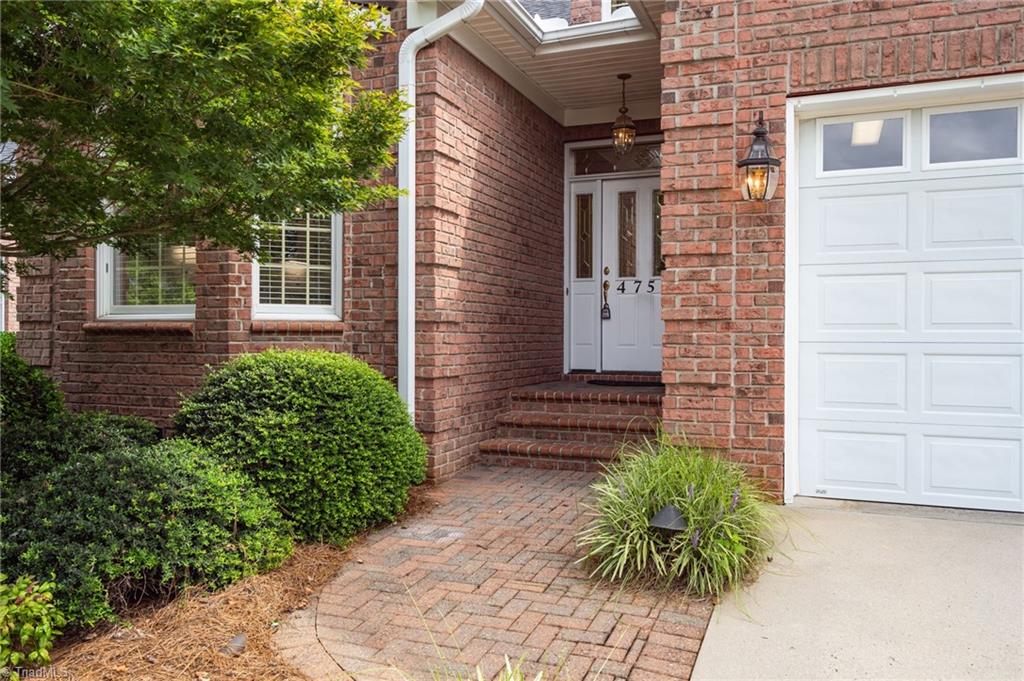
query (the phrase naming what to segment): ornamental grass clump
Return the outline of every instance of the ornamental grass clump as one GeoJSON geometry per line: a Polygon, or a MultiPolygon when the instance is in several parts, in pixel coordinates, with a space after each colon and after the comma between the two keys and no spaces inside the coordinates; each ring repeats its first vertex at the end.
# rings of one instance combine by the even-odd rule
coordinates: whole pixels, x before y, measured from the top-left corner
{"type": "Polygon", "coordinates": [[[763,492],[746,476],[739,465],[692,446],[675,444],[664,434],[658,439],[627,447],[621,460],[608,468],[606,474],[592,486],[594,494],[585,506],[590,521],[577,537],[578,545],[587,552],[582,560],[592,565],[592,576],[611,581],[647,581],[680,586],[697,596],[718,595],[756,570],[771,547],[772,508],[763,492]],[[652,527],[651,519],[668,504],[679,509],[684,528],[673,532],[652,527]]]}

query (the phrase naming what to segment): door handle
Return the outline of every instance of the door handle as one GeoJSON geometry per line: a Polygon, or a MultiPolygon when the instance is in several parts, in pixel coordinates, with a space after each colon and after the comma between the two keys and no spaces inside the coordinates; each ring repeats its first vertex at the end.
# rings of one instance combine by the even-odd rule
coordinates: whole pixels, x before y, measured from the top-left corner
{"type": "Polygon", "coordinates": [[[610,287],[610,283],[606,280],[602,284],[603,294],[603,303],[600,316],[602,320],[607,320],[611,319],[611,311],[608,302],[608,291],[610,287]]]}
{"type": "Polygon", "coordinates": [[[608,293],[610,286],[609,281],[605,280],[602,285],[603,293],[603,301],[606,305],[608,301],[608,293]]]}

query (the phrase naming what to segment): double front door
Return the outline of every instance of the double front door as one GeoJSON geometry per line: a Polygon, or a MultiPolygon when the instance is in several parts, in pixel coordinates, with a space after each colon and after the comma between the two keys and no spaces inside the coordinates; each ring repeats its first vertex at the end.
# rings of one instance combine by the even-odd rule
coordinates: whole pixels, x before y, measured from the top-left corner
{"type": "Polygon", "coordinates": [[[659,178],[653,177],[573,182],[570,186],[569,330],[570,368],[576,370],[615,371],[661,371],[661,342],[664,326],[661,316],[661,274],[662,270],[659,178]]]}

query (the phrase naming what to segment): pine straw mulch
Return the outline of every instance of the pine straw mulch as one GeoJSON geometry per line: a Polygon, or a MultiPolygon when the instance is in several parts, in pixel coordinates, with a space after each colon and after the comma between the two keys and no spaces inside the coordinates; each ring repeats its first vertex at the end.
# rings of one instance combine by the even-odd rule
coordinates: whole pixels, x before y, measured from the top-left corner
{"type": "MultiPolygon", "coordinates": [[[[53,672],[76,681],[105,681],[111,679],[131,679],[135,681],[214,681],[238,679],[268,681],[305,681],[305,677],[276,656],[272,643],[274,633],[290,612],[306,606],[309,599],[335,575],[347,559],[347,550],[323,544],[301,544],[282,567],[268,573],[247,578],[213,594],[199,589],[186,590],[170,602],[142,607],[125,614],[126,624],[100,626],[88,632],[80,632],[61,641],[53,652],[53,672]],[[244,651],[236,657],[218,651],[241,632],[247,639],[244,651]]],[[[405,519],[437,506],[430,493],[430,484],[414,488],[405,519]]]]}

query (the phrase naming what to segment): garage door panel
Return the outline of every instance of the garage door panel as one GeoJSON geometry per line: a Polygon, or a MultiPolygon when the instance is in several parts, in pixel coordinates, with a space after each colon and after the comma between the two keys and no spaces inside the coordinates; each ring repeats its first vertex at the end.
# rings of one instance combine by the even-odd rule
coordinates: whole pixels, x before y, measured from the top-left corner
{"type": "Polygon", "coordinates": [[[801,273],[801,300],[804,308],[801,317],[802,339],[814,340],[851,334],[885,335],[889,337],[905,338],[907,329],[907,289],[906,276],[901,265],[886,267],[880,266],[873,271],[805,268],[801,273]]]}
{"type": "Polygon", "coordinates": [[[1001,259],[937,262],[876,263],[801,266],[800,271],[800,342],[838,342],[854,340],[877,342],[975,342],[979,343],[1022,342],[1022,300],[1024,259],[1001,259]]]}
{"type": "Polygon", "coordinates": [[[799,392],[800,418],[817,420],[907,422],[923,424],[1010,427],[1021,425],[1024,372],[1021,344],[899,343],[802,343],[800,348],[801,388],[799,392]]]}
{"type": "Polygon", "coordinates": [[[908,194],[861,194],[849,196],[837,196],[821,199],[817,204],[817,221],[813,230],[808,230],[805,236],[811,243],[806,244],[806,248],[817,255],[826,256],[833,254],[865,253],[878,251],[907,252],[908,216],[908,194]]]}
{"type": "Polygon", "coordinates": [[[907,407],[906,372],[907,357],[903,354],[866,354],[831,352],[827,350],[817,353],[818,377],[816,394],[819,410],[856,410],[900,412],[905,415],[907,407]]]}
{"type": "MultiPolygon", "coordinates": [[[[924,246],[926,250],[938,252],[933,254],[945,258],[950,250],[995,248],[1020,247],[1024,241],[1024,208],[1024,187],[992,187],[964,190],[927,191],[927,214],[924,246]]],[[[1004,250],[999,250],[1003,258],[1009,254],[1004,250]]]]}
{"type": "Polygon", "coordinates": [[[1017,175],[1009,177],[961,177],[954,180],[890,182],[882,184],[802,188],[800,202],[801,228],[800,237],[800,261],[803,265],[875,262],[942,261],[1024,258],[1024,184],[1017,175]],[[896,187],[905,187],[907,191],[897,192],[896,187]]]}
{"type": "Polygon", "coordinates": [[[1020,356],[1005,355],[925,354],[924,359],[924,411],[935,414],[996,415],[1021,416],[1022,382],[1022,362],[1020,356]]]}
{"type": "Polygon", "coordinates": [[[802,450],[799,469],[801,493],[824,497],[1018,511],[1023,511],[1024,465],[1022,458],[1022,433],[1021,428],[994,428],[875,422],[850,422],[802,420],[800,426],[800,442],[809,446],[802,450]]]}
{"type": "Polygon", "coordinates": [[[1007,263],[996,261],[979,264],[979,268],[953,272],[922,272],[924,287],[924,332],[989,330],[1019,332],[1021,328],[1021,292],[1022,277],[1019,263],[1015,269],[1002,269],[1007,263]]]}
{"type": "Polygon", "coordinates": [[[923,439],[924,470],[923,483],[923,493],[927,496],[948,498],[990,498],[1021,502],[1021,439],[990,437],[957,437],[929,434],[924,434],[923,439]]]}

